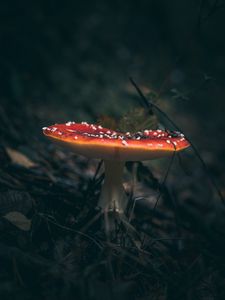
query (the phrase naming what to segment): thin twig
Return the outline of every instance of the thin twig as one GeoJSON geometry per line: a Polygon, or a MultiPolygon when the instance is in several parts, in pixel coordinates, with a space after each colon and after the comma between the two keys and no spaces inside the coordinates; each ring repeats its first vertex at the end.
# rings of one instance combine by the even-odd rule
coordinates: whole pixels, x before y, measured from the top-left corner
{"type": "MultiPolygon", "coordinates": [[[[185,135],[186,139],[190,144],[195,154],[201,163],[211,183],[215,189],[219,197],[225,206],[225,201],[222,194],[215,181],[215,180],[209,171],[207,166],[203,159],[199,153],[196,146],[195,146],[189,138],[185,135]]],[[[170,117],[155,104],[149,101],[144,95],[133,79],[133,78],[130,77],[130,81],[137,91],[139,95],[142,99],[145,99],[145,103],[148,102],[150,106],[156,109],[160,114],[166,118],[177,131],[182,132],[183,132],[170,117]]]]}
{"type": "Polygon", "coordinates": [[[49,223],[51,223],[56,226],[64,230],[69,231],[75,233],[79,235],[81,235],[90,240],[95,244],[101,249],[102,249],[102,245],[100,243],[90,236],[82,232],[71,228],[60,224],[52,220],[52,219],[45,215],[41,213],[38,214],[38,215],[43,218],[48,220],[49,223]]]}

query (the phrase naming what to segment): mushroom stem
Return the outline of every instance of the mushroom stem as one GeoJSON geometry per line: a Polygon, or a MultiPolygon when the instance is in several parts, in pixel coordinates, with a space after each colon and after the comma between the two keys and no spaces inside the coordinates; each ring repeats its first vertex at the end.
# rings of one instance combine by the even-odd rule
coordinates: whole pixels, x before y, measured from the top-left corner
{"type": "Polygon", "coordinates": [[[105,171],[105,177],[104,182],[100,196],[99,200],[98,205],[103,211],[103,212],[110,211],[115,211],[119,213],[123,213],[126,208],[128,200],[122,183],[123,174],[124,162],[120,161],[114,161],[106,160],[104,161],[105,171]]]}

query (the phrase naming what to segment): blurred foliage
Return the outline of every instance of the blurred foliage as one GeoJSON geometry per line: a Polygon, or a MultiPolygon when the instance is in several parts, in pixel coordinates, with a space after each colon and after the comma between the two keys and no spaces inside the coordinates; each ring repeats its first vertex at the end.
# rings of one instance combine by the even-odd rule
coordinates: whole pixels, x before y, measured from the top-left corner
{"type": "Polygon", "coordinates": [[[151,116],[147,110],[139,107],[137,108],[132,109],[123,115],[120,119],[116,119],[108,116],[102,116],[98,119],[97,124],[102,125],[103,127],[111,129],[122,132],[128,132],[133,133],[144,130],[145,129],[156,129],[158,128],[158,124],[157,117],[151,113],[151,116]]]}
{"type": "Polygon", "coordinates": [[[102,127],[108,128],[113,130],[117,130],[117,128],[118,130],[117,125],[118,127],[116,118],[110,117],[106,115],[103,115],[99,117],[96,123],[99,125],[104,126],[102,127]]]}
{"type": "Polygon", "coordinates": [[[151,114],[143,108],[133,108],[135,109],[129,111],[119,120],[118,125],[118,129],[123,132],[129,132],[134,133],[138,131],[141,131],[145,129],[157,129],[158,127],[158,121],[156,116],[152,114],[151,114]]]}

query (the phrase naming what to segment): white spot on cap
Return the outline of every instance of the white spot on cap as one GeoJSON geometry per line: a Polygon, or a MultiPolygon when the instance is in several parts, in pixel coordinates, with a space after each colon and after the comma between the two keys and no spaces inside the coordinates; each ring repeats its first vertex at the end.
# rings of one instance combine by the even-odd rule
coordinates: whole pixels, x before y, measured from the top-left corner
{"type": "Polygon", "coordinates": [[[64,125],[69,126],[76,123],[74,122],[70,121],[68,122],[64,125]]]}
{"type": "Polygon", "coordinates": [[[171,142],[170,140],[166,140],[166,141],[169,145],[171,142]]]}
{"type": "Polygon", "coordinates": [[[128,146],[128,143],[124,140],[122,140],[122,144],[125,146],[128,146]]]}

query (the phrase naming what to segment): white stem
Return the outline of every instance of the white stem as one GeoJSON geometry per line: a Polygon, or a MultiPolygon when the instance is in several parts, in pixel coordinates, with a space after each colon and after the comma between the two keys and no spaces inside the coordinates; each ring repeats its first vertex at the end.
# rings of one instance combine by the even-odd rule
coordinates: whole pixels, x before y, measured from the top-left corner
{"type": "Polygon", "coordinates": [[[126,208],[128,200],[124,190],[122,182],[123,174],[124,162],[116,161],[104,161],[105,171],[105,178],[98,204],[98,206],[102,208],[103,211],[115,211],[120,213],[124,213],[124,211],[126,208]]]}

